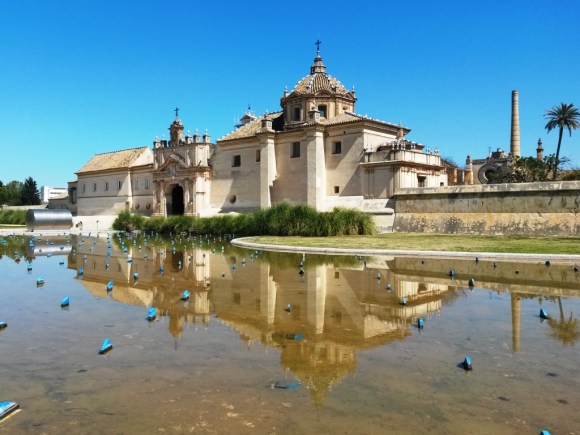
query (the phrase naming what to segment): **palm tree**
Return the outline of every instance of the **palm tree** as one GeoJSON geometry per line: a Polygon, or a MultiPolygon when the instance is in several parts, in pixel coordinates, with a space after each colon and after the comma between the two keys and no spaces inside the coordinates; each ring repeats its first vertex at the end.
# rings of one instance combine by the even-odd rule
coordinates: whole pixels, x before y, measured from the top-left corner
{"type": "Polygon", "coordinates": [[[552,330],[552,335],[561,341],[563,345],[574,345],[580,336],[580,320],[572,318],[574,313],[570,312],[570,317],[566,320],[560,296],[558,296],[559,309],[560,313],[560,319],[558,320],[551,318],[547,320],[552,330]]]}
{"type": "Polygon", "coordinates": [[[566,127],[569,131],[570,137],[572,129],[580,128],[580,113],[576,107],[572,104],[561,103],[559,106],[556,106],[546,112],[544,116],[548,121],[545,127],[548,133],[552,130],[558,127],[559,129],[559,136],[555,160],[553,179],[556,180],[559,161],[560,150],[563,132],[566,127]]]}

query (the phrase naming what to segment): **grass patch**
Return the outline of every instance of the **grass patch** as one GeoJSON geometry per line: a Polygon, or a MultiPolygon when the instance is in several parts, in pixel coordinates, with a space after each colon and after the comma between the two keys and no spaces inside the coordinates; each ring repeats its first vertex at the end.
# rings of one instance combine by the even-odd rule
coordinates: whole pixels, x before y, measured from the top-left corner
{"type": "Polygon", "coordinates": [[[265,244],[327,248],[370,249],[408,250],[459,252],[486,252],[524,254],[561,254],[580,255],[580,238],[552,237],[495,236],[483,235],[453,235],[418,233],[390,233],[372,236],[322,237],[305,238],[299,237],[284,237],[262,236],[249,238],[250,242],[265,244]]]}

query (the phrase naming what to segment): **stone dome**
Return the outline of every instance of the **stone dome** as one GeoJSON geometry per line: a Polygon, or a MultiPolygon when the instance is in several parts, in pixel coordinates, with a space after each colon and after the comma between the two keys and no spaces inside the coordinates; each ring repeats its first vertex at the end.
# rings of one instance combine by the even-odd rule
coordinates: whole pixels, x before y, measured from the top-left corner
{"type": "Polygon", "coordinates": [[[319,93],[346,95],[351,93],[335,78],[326,73],[326,68],[319,53],[318,53],[311,68],[311,73],[299,81],[289,95],[315,95],[319,93]]]}

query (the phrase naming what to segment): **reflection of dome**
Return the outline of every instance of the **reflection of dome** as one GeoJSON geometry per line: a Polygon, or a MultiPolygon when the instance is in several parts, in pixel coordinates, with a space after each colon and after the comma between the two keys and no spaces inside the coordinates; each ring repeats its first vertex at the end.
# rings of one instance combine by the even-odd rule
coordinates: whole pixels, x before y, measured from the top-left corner
{"type": "Polygon", "coordinates": [[[332,342],[305,342],[288,344],[282,349],[281,362],[283,366],[291,370],[304,386],[308,388],[316,406],[322,406],[327,393],[332,386],[339,382],[350,373],[354,373],[356,369],[355,352],[353,347],[338,345],[332,342]]]}

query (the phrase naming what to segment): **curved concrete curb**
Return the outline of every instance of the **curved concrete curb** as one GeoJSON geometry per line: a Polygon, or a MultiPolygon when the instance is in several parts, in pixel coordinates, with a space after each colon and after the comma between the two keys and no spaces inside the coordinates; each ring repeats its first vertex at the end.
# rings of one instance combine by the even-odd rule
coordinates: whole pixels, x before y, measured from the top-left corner
{"type": "Polygon", "coordinates": [[[505,253],[471,252],[437,251],[405,250],[368,249],[332,248],[299,247],[293,246],[262,244],[250,242],[246,240],[248,238],[238,238],[231,241],[232,245],[245,248],[269,251],[296,253],[309,253],[343,255],[380,255],[391,256],[420,257],[439,257],[462,258],[472,259],[476,257],[483,260],[517,260],[530,261],[539,260],[544,261],[548,259],[553,260],[580,262],[580,255],[558,254],[517,254],[505,253]]]}

